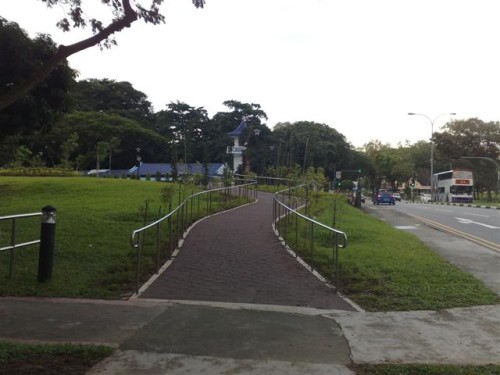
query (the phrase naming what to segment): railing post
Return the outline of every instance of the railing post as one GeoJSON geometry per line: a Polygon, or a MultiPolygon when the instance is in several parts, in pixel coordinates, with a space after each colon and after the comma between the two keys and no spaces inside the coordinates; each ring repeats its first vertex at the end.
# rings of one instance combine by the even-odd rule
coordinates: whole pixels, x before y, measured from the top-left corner
{"type": "Polygon", "coordinates": [[[311,220],[310,242],[311,250],[311,271],[314,271],[314,224],[311,220]]]}
{"type": "Polygon", "coordinates": [[[51,206],[46,206],[42,208],[42,217],[41,230],[39,254],[38,273],[38,282],[44,282],[51,279],[52,275],[55,240],[56,208],[51,206]]]}
{"type": "Polygon", "coordinates": [[[335,279],[334,277],[335,283],[335,288],[337,294],[339,290],[339,259],[338,240],[338,233],[335,233],[334,238],[335,238],[334,249],[334,265],[335,279]]]}
{"type": "Polygon", "coordinates": [[[298,216],[299,215],[295,214],[295,255],[296,259],[298,255],[298,216]]]}
{"type": "Polygon", "coordinates": [[[143,235],[144,234],[140,233],[138,235],[137,255],[136,274],[136,294],[140,293],[139,292],[140,285],[141,257],[141,251],[142,243],[141,239],[143,235]]]}
{"type": "Polygon", "coordinates": [[[161,223],[158,223],[157,225],[157,229],[156,248],[156,273],[158,273],[160,268],[160,254],[161,234],[161,223]]]}
{"type": "MultiPolygon", "coordinates": [[[[172,250],[172,215],[169,214],[167,221],[168,229],[169,245],[168,249],[170,253],[172,250]]],[[[169,205],[169,211],[167,212],[171,213],[172,209],[172,203],[170,200],[169,205]]]]}
{"type": "Polygon", "coordinates": [[[12,278],[13,274],[14,262],[15,251],[16,237],[16,218],[12,218],[11,235],[11,243],[12,249],[10,250],[9,269],[9,278],[12,278]]]}

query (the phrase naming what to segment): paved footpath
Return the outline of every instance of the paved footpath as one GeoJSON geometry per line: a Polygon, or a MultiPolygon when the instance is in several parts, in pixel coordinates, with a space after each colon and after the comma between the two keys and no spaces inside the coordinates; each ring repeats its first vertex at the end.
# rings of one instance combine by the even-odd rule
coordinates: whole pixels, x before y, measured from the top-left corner
{"type": "MultiPolygon", "coordinates": [[[[354,374],[349,364],[375,363],[500,364],[500,305],[430,311],[373,313],[358,311],[312,275],[283,248],[271,230],[271,203],[269,194],[259,194],[259,203],[204,219],[192,229],[176,259],[139,297],[126,301],[112,301],[34,298],[0,298],[0,340],[38,342],[102,343],[117,348],[113,355],[93,368],[88,374],[173,374],[354,374]]],[[[437,233],[432,229],[421,227],[420,236],[441,235],[445,244],[448,235],[437,233]]],[[[467,247],[469,242],[463,240],[462,246],[467,247]]]]}
{"type": "Polygon", "coordinates": [[[198,223],[188,235],[179,254],[173,262],[147,290],[139,298],[225,302],[298,306],[355,311],[354,307],[311,273],[288,252],[277,238],[271,226],[272,218],[272,194],[259,193],[259,202],[214,216],[198,223]]]}

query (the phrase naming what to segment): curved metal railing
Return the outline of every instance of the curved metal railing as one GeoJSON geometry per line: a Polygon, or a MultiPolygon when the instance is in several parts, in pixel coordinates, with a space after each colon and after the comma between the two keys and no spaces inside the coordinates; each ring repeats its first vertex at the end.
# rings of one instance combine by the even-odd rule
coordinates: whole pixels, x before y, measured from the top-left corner
{"type": "Polygon", "coordinates": [[[273,228],[283,244],[294,251],[296,258],[300,252],[302,259],[311,267],[311,272],[315,271],[315,253],[315,242],[331,238],[332,256],[332,279],[338,292],[339,286],[339,248],[347,248],[347,235],[343,232],[319,222],[308,216],[309,204],[309,194],[314,185],[310,183],[306,183],[277,192],[274,196],[273,213],[273,228]],[[304,209],[305,214],[298,211],[300,209],[304,209]]]}
{"type": "Polygon", "coordinates": [[[235,185],[203,191],[192,194],[183,200],[179,205],[164,216],[153,222],[133,231],[130,238],[131,247],[136,251],[136,285],[135,292],[138,293],[141,284],[142,266],[142,259],[146,240],[155,247],[155,272],[158,273],[160,269],[162,246],[171,254],[178,246],[180,240],[185,238],[187,229],[197,220],[210,215],[215,212],[214,203],[216,196],[224,198],[224,206],[232,207],[233,200],[244,198],[248,202],[257,200],[257,181],[253,181],[235,180],[235,185]],[[148,236],[151,231],[155,231],[154,237],[148,236]]]}
{"type": "Polygon", "coordinates": [[[28,218],[42,215],[42,212],[35,212],[37,213],[19,214],[4,216],[0,216],[0,222],[6,221],[10,221],[11,223],[10,238],[9,245],[7,246],[0,247],[0,252],[5,251],[9,251],[9,264],[8,277],[12,279],[14,265],[14,261],[15,251],[20,248],[33,245],[40,243],[40,239],[20,243],[16,243],[17,239],[17,221],[20,219],[28,218]]]}

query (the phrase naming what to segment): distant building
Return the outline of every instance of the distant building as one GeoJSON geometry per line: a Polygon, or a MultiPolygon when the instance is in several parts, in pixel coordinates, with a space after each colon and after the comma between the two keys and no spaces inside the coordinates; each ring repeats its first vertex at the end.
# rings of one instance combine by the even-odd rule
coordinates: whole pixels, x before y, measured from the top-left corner
{"type": "MultiPolygon", "coordinates": [[[[135,166],[128,170],[126,174],[129,176],[140,174],[141,178],[148,176],[154,177],[159,173],[163,179],[167,176],[171,176],[173,171],[172,164],[170,163],[141,163],[140,166],[135,166]]],[[[178,163],[176,165],[178,177],[186,174],[191,175],[198,174],[202,175],[205,173],[203,164],[198,163],[178,163]]],[[[224,163],[210,163],[207,165],[208,169],[208,177],[222,177],[224,170],[224,163]]]]}
{"type": "Polygon", "coordinates": [[[122,177],[127,175],[129,170],[117,169],[110,170],[108,169],[100,169],[98,170],[94,169],[89,171],[83,172],[88,176],[95,176],[97,175],[101,177],[107,177],[111,176],[116,177],[122,177]]]}

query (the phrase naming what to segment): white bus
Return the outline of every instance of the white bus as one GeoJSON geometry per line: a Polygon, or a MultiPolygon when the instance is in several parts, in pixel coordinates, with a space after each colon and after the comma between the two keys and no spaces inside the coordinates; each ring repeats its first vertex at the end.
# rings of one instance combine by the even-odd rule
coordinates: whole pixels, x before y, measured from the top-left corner
{"type": "Polygon", "coordinates": [[[451,170],[448,171],[437,173],[433,175],[432,184],[432,201],[451,203],[473,203],[473,174],[471,170],[451,170]]]}

